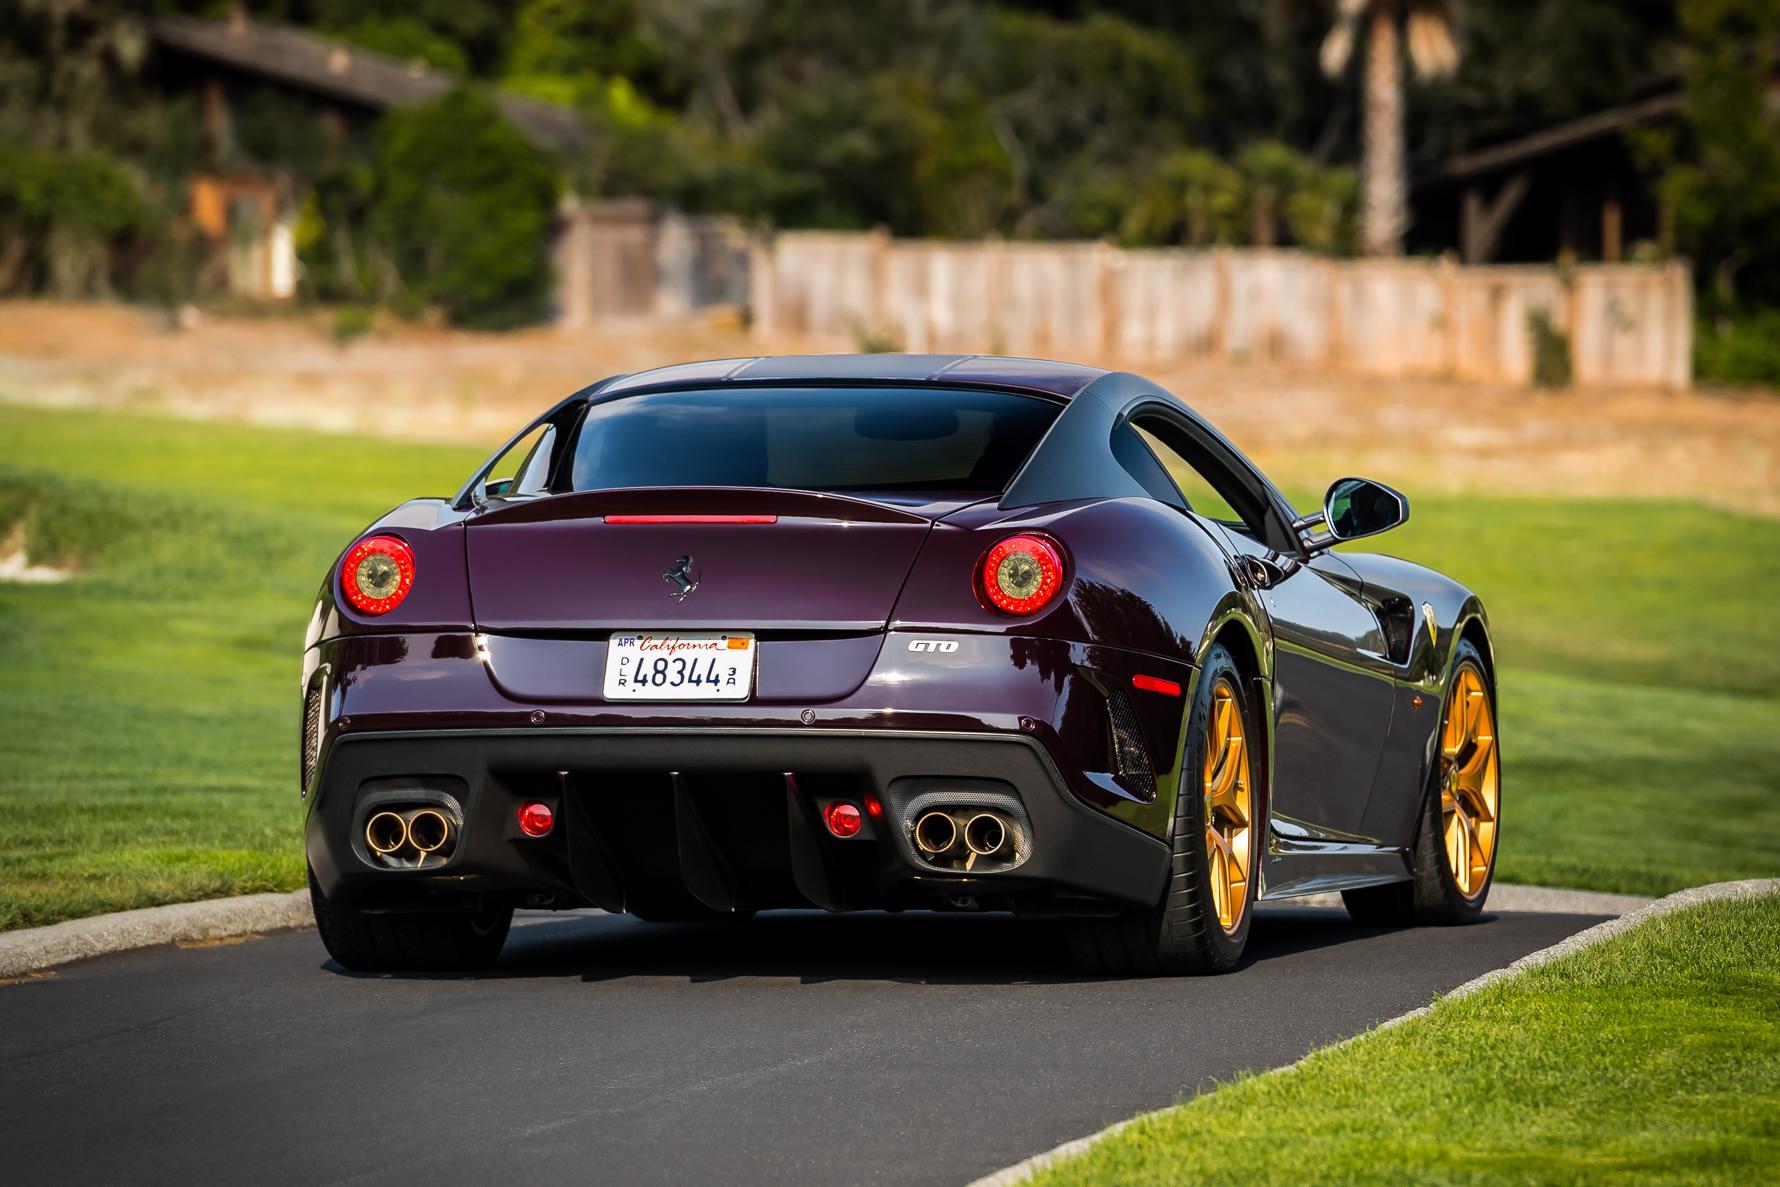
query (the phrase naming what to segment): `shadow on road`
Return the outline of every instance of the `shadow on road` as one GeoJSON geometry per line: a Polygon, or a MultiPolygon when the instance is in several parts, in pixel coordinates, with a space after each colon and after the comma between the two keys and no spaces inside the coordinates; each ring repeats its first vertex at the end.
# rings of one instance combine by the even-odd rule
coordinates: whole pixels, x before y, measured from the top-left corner
{"type": "MultiPolygon", "coordinates": [[[[578,977],[587,983],[634,977],[671,977],[697,983],[742,978],[792,978],[805,984],[855,980],[939,985],[1046,984],[1107,979],[1076,972],[1069,963],[1061,923],[990,914],[978,916],[913,912],[905,914],[865,913],[837,916],[808,911],[769,913],[736,922],[653,923],[591,911],[519,918],[496,968],[466,977],[425,975],[425,979],[505,979],[578,977]]],[[[1258,911],[1241,969],[1276,958],[1387,934],[1355,924],[1339,909],[1268,907],[1258,911]]]]}

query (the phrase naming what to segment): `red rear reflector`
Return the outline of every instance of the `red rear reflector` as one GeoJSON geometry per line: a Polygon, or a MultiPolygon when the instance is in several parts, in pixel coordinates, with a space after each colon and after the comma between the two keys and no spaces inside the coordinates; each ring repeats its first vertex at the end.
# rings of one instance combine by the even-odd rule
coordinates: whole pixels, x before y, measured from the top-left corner
{"type": "Polygon", "coordinates": [[[722,515],[665,514],[661,515],[605,515],[602,522],[617,525],[660,524],[775,524],[778,517],[774,515],[722,515]]]}
{"type": "Polygon", "coordinates": [[[824,820],[831,834],[838,838],[849,838],[858,834],[862,826],[862,818],[859,808],[852,803],[841,801],[829,804],[824,810],[824,820]]]}
{"type": "Polygon", "coordinates": [[[553,811],[548,805],[541,802],[532,801],[521,804],[517,811],[517,822],[522,832],[531,837],[543,837],[553,829],[554,817],[553,811]]]}
{"type": "Polygon", "coordinates": [[[1133,676],[1132,681],[1134,687],[1138,689],[1178,697],[1183,693],[1180,684],[1176,682],[1146,675],[1139,674],[1133,676]]]}
{"type": "Polygon", "coordinates": [[[869,815],[875,818],[881,816],[883,812],[883,807],[881,801],[874,795],[868,793],[864,798],[866,809],[869,815]]]}

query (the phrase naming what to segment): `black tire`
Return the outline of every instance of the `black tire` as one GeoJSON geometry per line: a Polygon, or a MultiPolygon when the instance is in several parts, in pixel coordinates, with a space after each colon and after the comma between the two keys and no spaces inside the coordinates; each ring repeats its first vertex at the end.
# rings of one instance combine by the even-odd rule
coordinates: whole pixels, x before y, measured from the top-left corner
{"type": "Polygon", "coordinates": [[[350,970],[368,972],[423,972],[474,971],[490,967],[499,955],[510,927],[513,911],[511,905],[405,913],[374,913],[361,910],[349,903],[333,903],[322,894],[311,869],[309,879],[313,915],[325,948],[337,963],[350,970]]]}
{"type": "MultiPolygon", "coordinates": [[[[1470,898],[1463,894],[1454,877],[1442,842],[1441,769],[1437,761],[1428,776],[1411,856],[1413,875],[1412,880],[1342,892],[1344,904],[1354,922],[1367,926],[1390,927],[1455,925],[1475,922],[1481,917],[1491,884],[1499,845],[1491,849],[1489,869],[1479,892],[1470,898]]],[[[1495,701],[1495,689],[1479,650],[1466,639],[1457,644],[1447,679],[1449,694],[1462,667],[1474,669],[1488,697],[1492,720],[1499,722],[1495,701]]],[[[1450,706],[1443,703],[1440,722],[1444,723],[1450,706]]]]}
{"type": "Polygon", "coordinates": [[[1222,676],[1232,685],[1245,739],[1261,737],[1249,687],[1228,651],[1219,643],[1210,649],[1197,682],[1183,747],[1181,784],[1171,828],[1172,868],[1160,902],[1155,907],[1068,921],[1067,945],[1074,963],[1085,971],[1122,976],[1175,976],[1223,973],[1233,968],[1242,957],[1251,925],[1265,817],[1265,781],[1252,748],[1248,759],[1251,786],[1250,862],[1243,909],[1235,929],[1227,932],[1218,921],[1211,890],[1211,863],[1205,850],[1206,802],[1199,785],[1214,689],[1222,676]]]}

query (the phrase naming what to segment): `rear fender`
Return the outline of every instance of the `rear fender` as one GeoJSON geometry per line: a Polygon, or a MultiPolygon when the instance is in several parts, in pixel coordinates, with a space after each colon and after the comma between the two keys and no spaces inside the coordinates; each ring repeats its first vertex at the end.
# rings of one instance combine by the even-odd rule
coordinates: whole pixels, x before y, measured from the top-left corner
{"type": "Polygon", "coordinates": [[[981,632],[1035,636],[1139,651],[1195,663],[1202,634],[1223,600],[1236,589],[1227,560],[1208,535],[1178,512],[1149,500],[1136,498],[1069,503],[1009,512],[986,506],[973,507],[940,521],[927,539],[895,606],[894,629],[981,632]],[[1065,593],[1039,614],[1015,618],[987,607],[978,593],[977,572],[985,553],[1000,539],[1023,532],[1040,532],[1058,539],[1066,551],[1065,593]]]}
{"type": "Polygon", "coordinates": [[[456,510],[444,499],[420,499],[401,505],[353,537],[331,565],[317,597],[306,632],[305,651],[328,639],[345,635],[407,633],[443,629],[468,629],[472,623],[466,570],[464,524],[465,513],[456,510]],[[348,550],[362,539],[377,535],[395,536],[408,545],[415,557],[415,578],[410,594],[397,607],[380,616],[364,615],[345,602],[340,590],[340,563],[348,550]]]}

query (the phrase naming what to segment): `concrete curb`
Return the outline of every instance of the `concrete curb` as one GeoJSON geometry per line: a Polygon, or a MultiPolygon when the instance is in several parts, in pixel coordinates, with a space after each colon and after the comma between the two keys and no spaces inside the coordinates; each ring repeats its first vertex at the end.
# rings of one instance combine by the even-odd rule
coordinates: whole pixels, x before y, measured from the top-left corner
{"type": "Polygon", "coordinates": [[[16,977],[32,971],[87,958],[180,941],[197,941],[312,925],[308,890],[285,893],[266,893],[124,911],[0,934],[0,978],[16,977]]]}
{"type": "MultiPolygon", "coordinates": [[[[0,934],[0,979],[78,960],[167,943],[201,940],[313,925],[307,890],[282,894],[258,894],[126,911],[0,934]]],[[[1491,888],[1490,905],[1495,910],[1621,915],[1651,902],[1644,898],[1565,889],[1503,884],[1491,888]]],[[[1341,907],[1340,895],[1315,895],[1267,905],[1285,907],[1341,907]]]]}
{"type": "MultiPolygon", "coordinates": [[[[1644,907],[1653,901],[1650,897],[1518,884],[1498,883],[1490,888],[1486,909],[1492,912],[1526,912],[1605,915],[1620,916],[1644,907]]],[[[1342,909],[1342,899],[1338,892],[1262,902],[1261,906],[1281,908],[1324,907],[1342,909]]]]}
{"type": "MultiPolygon", "coordinates": [[[[1570,955],[1628,931],[1645,921],[1702,903],[1780,894],[1780,878],[1724,882],[1691,888],[1661,898],[1578,933],[1456,987],[1429,1006],[1420,1007],[1384,1021],[1372,1029],[1317,1049],[1296,1062],[1261,1073],[1270,1076],[1288,1071],[1315,1055],[1343,1047],[1373,1034],[1428,1014],[1438,1002],[1468,996],[1496,983],[1570,955]]],[[[967,1187],[1015,1187],[1056,1162],[1068,1160],[1140,1120],[1166,1110],[1155,1110],[1114,1124],[1094,1134],[1072,1140],[970,1183],[967,1187]]],[[[1497,895],[1508,887],[1500,886],[1491,889],[1491,905],[1510,911],[1517,908],[1497,903],[1497,895]]],[[[1539,909],[1563,911],[1567,908],[1546,906],[1539,909]]],[[[1588,892],[1557,892],[1585,897],[1588,892]]],[[[1630,896],[1591,896],[1599,898],[1622,898],[1630,896]]],[[[1546,888],[1518,888],[1529,891],[1546,888]]]]}

